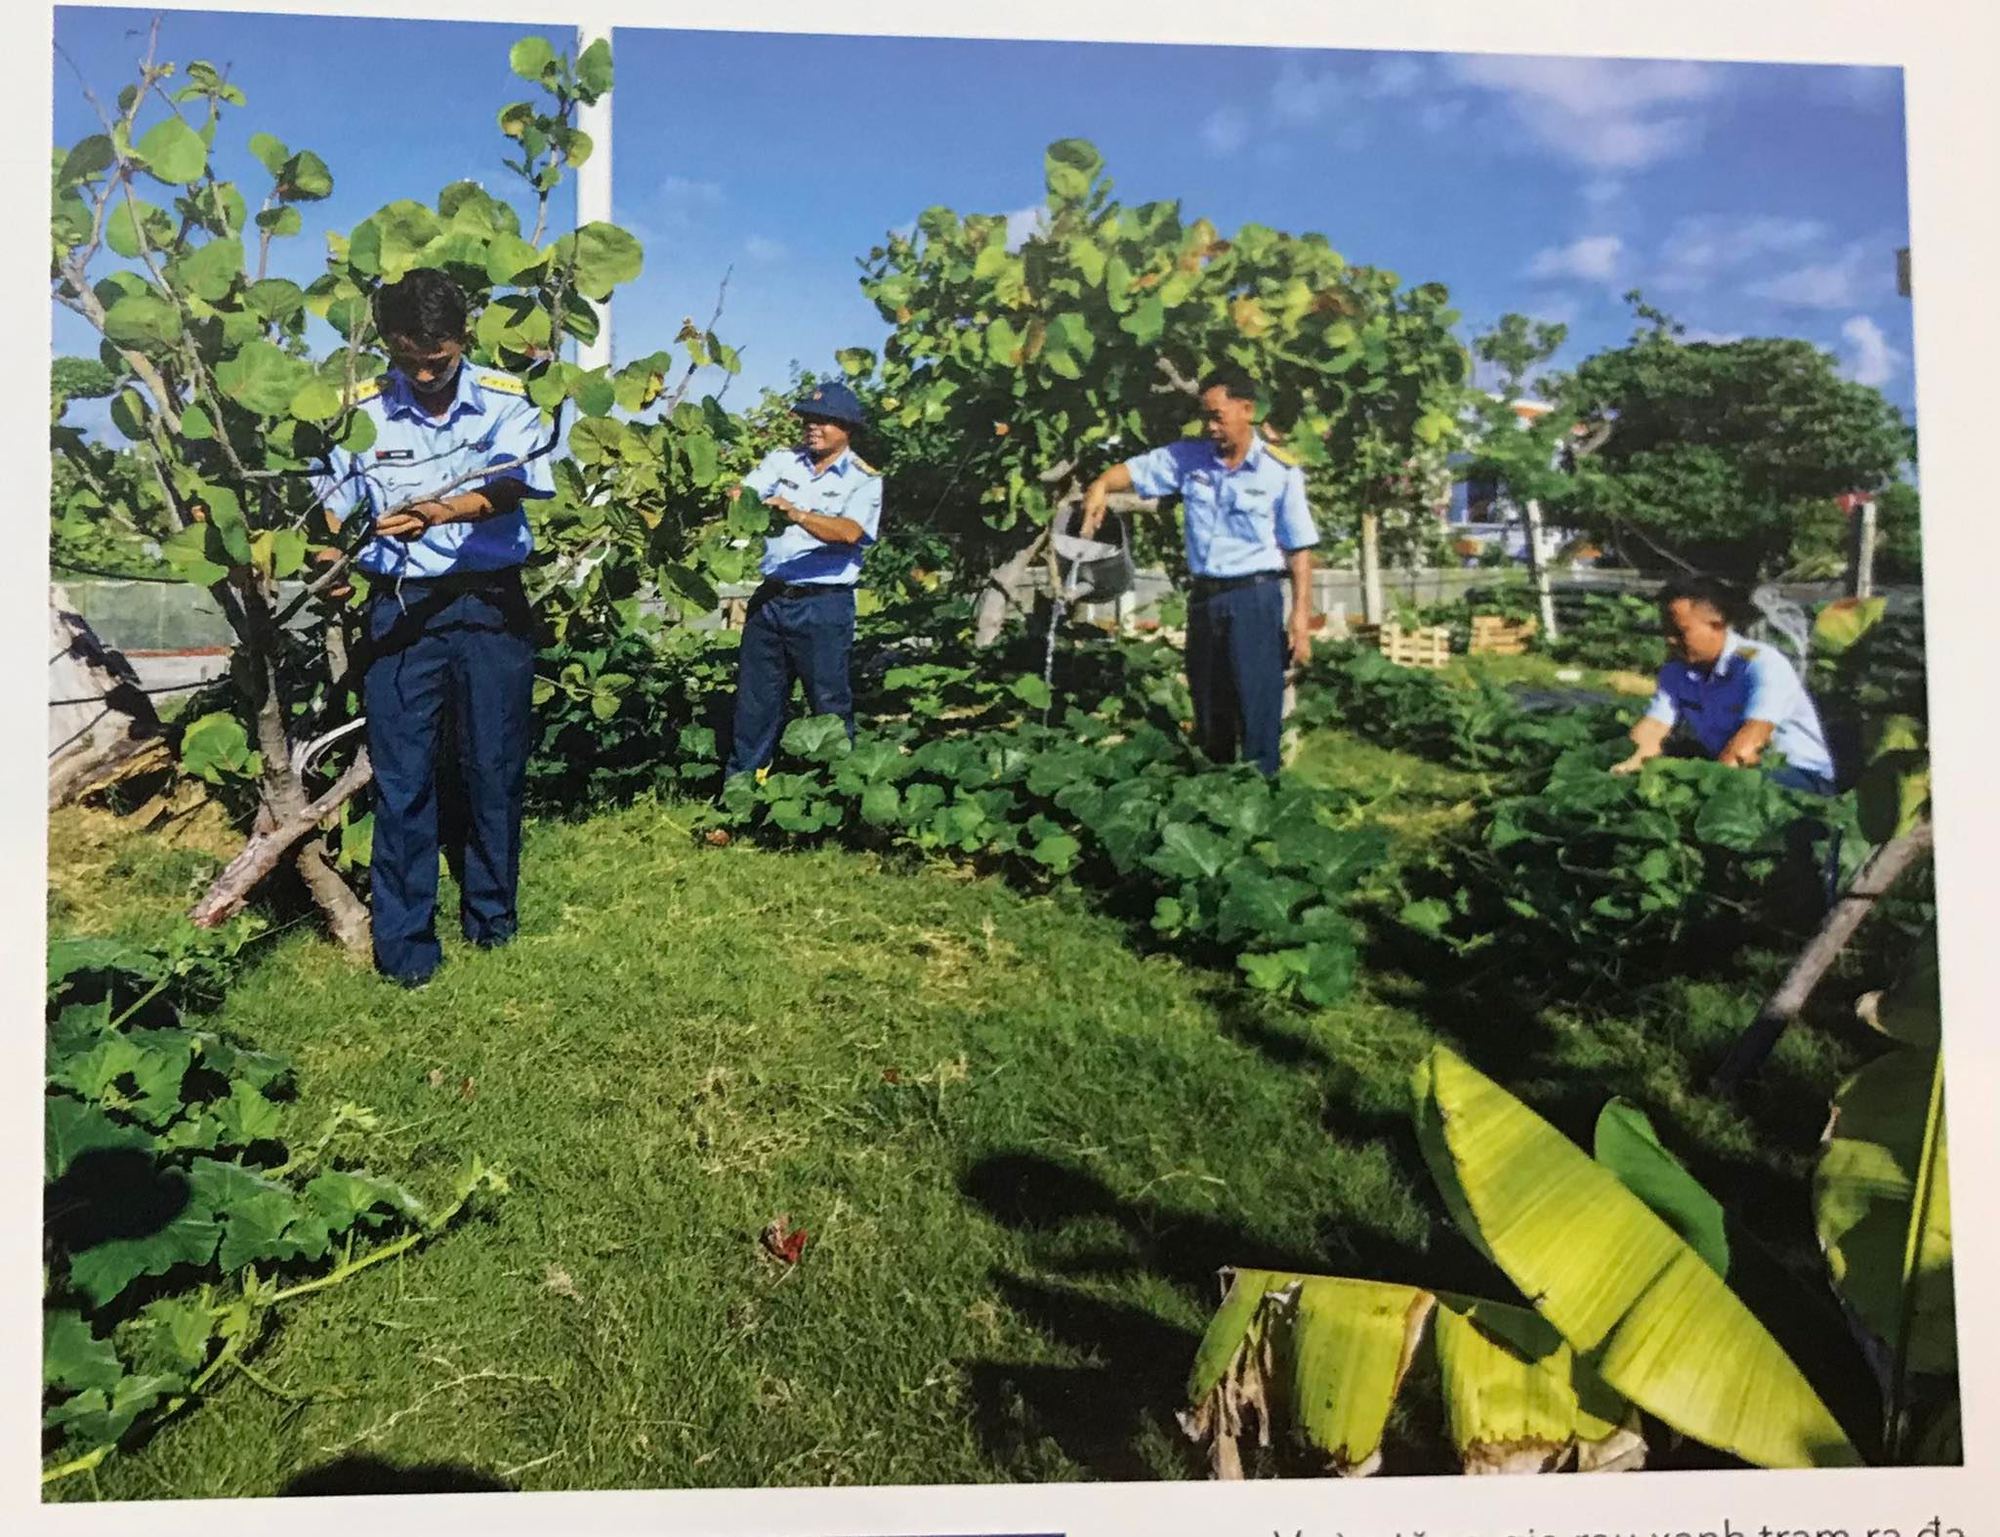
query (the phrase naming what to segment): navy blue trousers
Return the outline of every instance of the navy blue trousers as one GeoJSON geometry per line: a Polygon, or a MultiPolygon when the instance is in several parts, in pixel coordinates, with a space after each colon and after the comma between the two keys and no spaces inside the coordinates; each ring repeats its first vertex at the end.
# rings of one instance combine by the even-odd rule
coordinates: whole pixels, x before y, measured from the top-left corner
{"type": "Polygon", "coordinates": [[[1281,579],[1275,573],[1244,585],[1204,592],[1198,583],[1190,597],[1185,661],[1194,710],[1196,745],[1215,763],[1228,763],[1241,754],[1267,776],[1276,776],[1279,766],[1287,644],[1281,579]]]}
{"type": "Polygon", "coordinates": [[[399,593],[385,583],[367,604],[369,658],[364,685],[375,802],[371,873],[373,946],[379,971],[409,983],[428,977],[441,959],[435,921],[439,875],[441,802],[462,834],[462,848],[450,850],[460,882],[461,931],[475,944],[499,944],[515,933],[524,777],[531,741],[534,638],[517,570],[470,582],[405,580],[399,593]],[[439,759],[446,719],[454,724],[455,784],[440,785],[439,759]]]}
{"type": "Polygon", "coordinates": [[[786,720],[795,681],[803,684],[809,713],[839,715],[852,737],[854,728],[850,665],[855,625],[855,591],[849,586],[790,587],[766,584],[748,604],[741,641],[731,750],[725,773],[729,777],[761,768],[771,761],[786,720]]]}

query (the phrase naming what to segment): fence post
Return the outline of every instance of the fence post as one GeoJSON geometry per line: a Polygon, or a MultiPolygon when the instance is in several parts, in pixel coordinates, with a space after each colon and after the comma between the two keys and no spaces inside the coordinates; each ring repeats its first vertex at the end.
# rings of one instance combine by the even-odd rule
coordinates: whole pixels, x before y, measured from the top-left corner
{"type": "Polygon", "coordinates": [[[1536,596],[1541,633],[1545,640],[1555,640],[1559,634],[1548,569],[1542,551],[1542,515],[1539,502],[1531,498],[1526,501],[1523,511],[1530,575],[1536,596]]]}
{"type": "Polygon", "coordinates": [[[1848,576],[1849,596],[1856,598],[1866,598],[1872,595],[1874,554],[1878,533],[1878,513],[1876,500],[1869,498],[1858,503],[1854,510],[1848,576]]]}
{"type": "Polygon", "coordinates": [[[1378,514],[1363,511],[1360,522],[1361,597],[1364,623],[1379,624],[1384,621],[1385,611],[1380,556],[1380,530],[1378,514]]]}

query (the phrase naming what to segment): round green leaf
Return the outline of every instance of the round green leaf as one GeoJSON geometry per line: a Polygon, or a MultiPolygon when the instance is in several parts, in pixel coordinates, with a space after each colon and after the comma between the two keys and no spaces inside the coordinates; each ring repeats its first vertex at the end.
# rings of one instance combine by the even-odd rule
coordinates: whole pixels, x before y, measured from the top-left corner
{"type": "Polygon", "coordinates": [[[275,237],[298,235],[304,225],[299,209],[287,206],[278,208],[263,210],[257,215],[256,222],[259,228],[275,237]]]}
{"type": "Polygon", "coordinates": [[[1098,150],[1087,140],[1071,138],[1050,144],[1044,156],[1045,184],[1052,200],[1068,202],[1080,200],[1087,194],[1093,177],[1102,169],[1103,159],[1098,150]]]}
{"type": "Polygon", "coordinates": [[[613,89],[613,60],[609,40],[600,37],[591,43],[578,58],[576,68],[577,81],[587,101],[613,89]]]}
{"type": "Polygon", "coordinates": [[[146,424],[148,413],[145,401],[137,390],[128,388],[118,393],[113,399],[110,412],[113,423],[126,438],[135,442],[144,441],[147,435],[146,424]]]}
{"type": "Polygon", "coordinates": [[[510,67],[515,74],[530,81],[540,81],[556,62],[555,50],[545,38],[530,35],[518,41],[510,48],[509,59],[510,67]]]}
{"type": "Polygon", "coordinates": [[[485,267],[489,280],[498,285],[516,286],[532,282],[539,276],[546,254],[516,234],[503,233],[494,237],[487,247],[485,267]]]}
{"type": "Polygon", "coordinates": [[[174,185],[185,185],[201,179],[207,167],[208,148],[198,133],[177,117],[158,123],[134,145],[134,155],[157,180],[174,185]]]}
{"type": "Polygon", "coordinates": [[[206,409],[198,405],[190,405],[182,411],[180,435],[184,438],[196,441],[212,440],[215,435],[214,425],[206,409]]]}
{"type": "Polygon", "coordinates": [[[142,200],[120,199],[106,214],[104,230],[106,243],[115,254],[130,259],[139,257],[143,249],[163,247],[172,237],[174,226],[163,210],[142,200]]]}
{"type": "Polygon", "coordinates": [[[172,274],[182,291],[212,304],[226,297],[243,272],[244,263],[242,242],[234,237],[213,239],[185,254],[172,263],[172,274]]]}
{"type": "Polygon", "coordinates": [[[639,277],[644,259],[641,245],[628,231],[601,221],[585,225],[556,243],[554,258],[558,266],[574,265],[573,282],[579,293],[596,301],[607,298],[615,287],[639,277]]]}
{"type": "Polygon", "coordinates": [[[314,378],[301,386],[293,395],[288,406],[288,412],[294,418],[314,422],[322,422],[330,419],[339,413],[343,404],[340,392],[332,384],[314,378]]]}
{"type": "Polygon", "coordinates": [[[58,173],[58,184],[65,186],[94,179],[115,163],[116,155],[111,140],[105,135],[92,135],[79,142],[67,155],[58,173]]]}
{"type": "Polygon", "coordinates": [[[286,279],[264,279],[249,286],[244,295],[245,301],[257,314],[268,320],[281,323],[302,311],[306,305],[305,295],[298,285],[286,279]]]}
{"type": "Polygon", "coordinates": [[[252,135],[247,143],[250,151],[274,178],[281,176],[290,152],[283,142],[269,133],[259,132],[252,135]]]}
{"type": "Polygon", "coordinates": [[[103,325],[104,336],[116,345],[145,350],[173,345],[183,333],[180,313],[173,305],[156,295],[145,293],[121,298],[107,310],[103,325]]]}
{"type": "Polygon", "coordinates": [[[287,415],[293,398],[307,378],[307,366],[268,341],[257,340],[245,346],[233,357],[222,361],[215,368],[216,382],[227,396],[261,416],[287,415]]]}
{"type": "Polygon", "coordinates": [[[286,202],[319,200],[329,195],[333,187],[333,179],[324,161],[313,152],[300,150],[286,161],[279,172],[278,197],[286,202]]]}

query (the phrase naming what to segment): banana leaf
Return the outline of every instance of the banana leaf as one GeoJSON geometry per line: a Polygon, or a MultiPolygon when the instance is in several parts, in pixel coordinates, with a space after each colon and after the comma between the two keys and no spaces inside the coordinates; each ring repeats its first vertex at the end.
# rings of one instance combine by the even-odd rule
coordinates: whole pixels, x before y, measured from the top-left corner
{"type": "Polygon", "coordinates": [[[1954,1373],[1957,1365],[1948,1161],[1940,1088],[1940,1012],[1935,940],[1923,946],[1894,988],[1863,998],[1856,1012],[1875,1029],[1903,1046],[1851,1076],[1834,1097],[1834,1115],[1813,1183],[1815,1222],[1834,1286],[1861,1324],[1895,1357],[1902,1340],[1901,1360],[1890,1367],[1932,1374],[1954,1373]]]}
{"type": "Polygon", "coordinates": [[[1461,1466],[1468,1473],[1557,1471],[1572,1459],[1585,1471],[1641,1466],[1645,1450],[1634,1411],[1579,1362],[1557,1332],[1528,1308],[1388,1283],[1292,1273],[1236,1271],[1226,1297],[1203,1338],[1188,1385],[1193,1408],[1182,1416],[1183,1427],[1207,1452],[1217,1477],[1241,1477],[1245,1449],[1272,1446],[1281,1433],[1312,1450],[1343,1476],[1367,1476],[1380,1468],[1386,1427],[1412,1366],[1426,1347],[1435,1350],[1447,1427],[1461,1466]]]}
{"type": "Polygon", "coordinates": [[[1584,1153],[1513,1096],[1441,1046],[1417,1070],[1418,1125],[1427,1161],[1453,1210],[1467,1213],[1480,1246],[1610,1388],[1685,1434],[1762,1467],[1859,1466],[1859,1454],[1796,1365],[1708,1264],[1609,1170],[1584,1153]]]}

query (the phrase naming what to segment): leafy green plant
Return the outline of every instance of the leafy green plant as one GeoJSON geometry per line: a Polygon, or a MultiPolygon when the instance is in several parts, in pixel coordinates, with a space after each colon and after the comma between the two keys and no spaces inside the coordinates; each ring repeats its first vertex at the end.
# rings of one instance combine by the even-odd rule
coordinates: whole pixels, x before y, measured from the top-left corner
{"type": "Polygon", "coordinates": [[[908,724],[892,732],[863,732],[852,744],[832,717],[797,719],[784,732],[781,761],[762,779],[744,775],[725,785],[716,817],[725,825],[782,841],[835,837],[843,841],[971,860],[1038,884],[1065,878],[1105,892],[1116,909],[1192,952],[1234,962],[1254,988],[1320,1005],[1344,994],[1355,970],[1354,935],[1339,902],[1381,855],[1378,835],[1341,825],[1339,799],[1301,785],[1269,783],[1249,767],[1204,768],[1177,734],[1116,718],[1114,699],[1111,719],[1070,706],[1060,730],[1029,722],[919,740],[908,724]]]}
{"type": "MultiPolygon", "coordinates": [[[[1475,832],[1443,860],[1426,894],[1403,910],[1406,923],[1467,950],[1496,946],[1525,947],[1586,977],[1627,975],[1656,962],[1682,966],[1691,940],[1711,962],[1719,962],[1759,933],[1779,936],[1812,925],[1825,903],[1821,874],[1829,837],[1852,824],[1852,804],[1783,789],[1766,775],[1695,759],[1657,758],[1636,776],[1613,776],[1607,771],[1620,749],[1614,745],[1575,749],[1559,758],[1537,791],[1492,801],[1475,832]]],[[[1858,858],[1857,838],[1842,839],[1843,858],[1858,858]]]]}
{"type": "Polygon", "coordinates": [[[286,1102],[294,1069],[282,1056],[251,1049],[184,1020],[171,999],[227,970],[227,956],[196,945],[161,952],[89,939],[51,946],[45,1127],[44,1483],[81,1473],[195,1401],[233,1372],[262,1382],[249,1360],[277,1309],[402,1254],[442,1232],[479,1196],[505,1192],[504,1176],[474,1160],[464,1166],[447,1201],[431,1209],[397,1183],[344,1163],[335,1149],[376,1124],[367,1109],[344,1103],[310,1139],[297,1138],[286,1102]]]}
{"type": "MultiPolygon", "coordinates": [[[[877,419],[909,446],[894,467],[911,504],[938,510],[939,523],[961,552],[956,575],[968,587],[982,576],[995,533],[1041,524],[1107,462],[1184,433],[1202,374],[1227,362],[1249,369],[1269,398],[1268,422],[1308,466],[1310,494],[1329,524],[1351,518],[1356,508],[1413,513],[1425,506],[1458,430],[1459,390],[1468,365],[1442,285],[1403,286],[1393,272],[1350,264],[1322,237],[1248,224],[1229,235],[1171,202],[1117,203],[1099,150],[1082,139],[1053,142],[1042,159],[1047,204],[1024,242],[1010,249],[1005,216],[926,208],[911,235],[893,234],[866,255],[861,287],[892,331],[880,354],[854,347],[839,354],[843,368],[873,399],[877,419]]],[[[1172,555],[1171,526],[1154,519],[1138,530],[1143,547],[1172,555]]]]}

